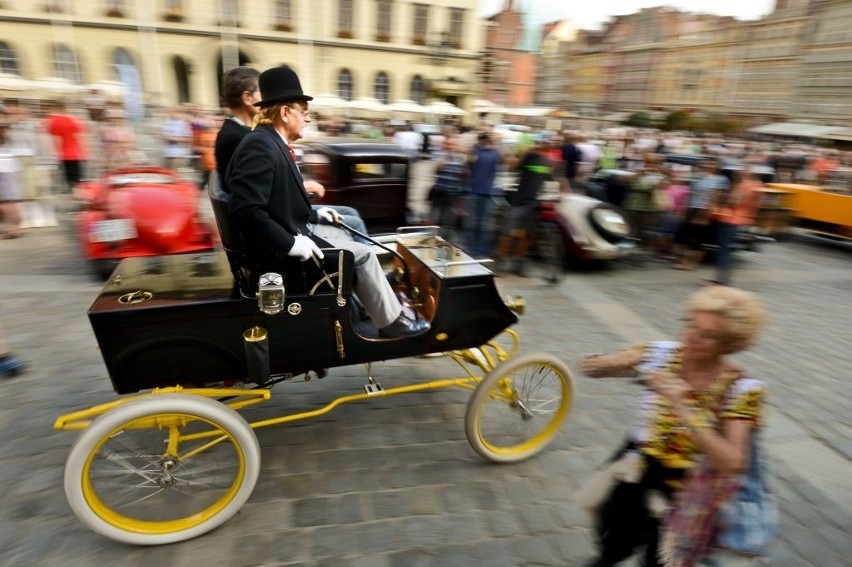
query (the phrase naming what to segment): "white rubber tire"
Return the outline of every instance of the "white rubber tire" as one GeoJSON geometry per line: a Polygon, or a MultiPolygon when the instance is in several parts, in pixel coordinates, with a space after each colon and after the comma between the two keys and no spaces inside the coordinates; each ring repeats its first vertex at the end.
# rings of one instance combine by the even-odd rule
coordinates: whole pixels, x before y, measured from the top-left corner
{"type": "Polygon", "coordinates": [[[541,353],[532,353],[507,360],[496,367],[485,377],[476,389],[468,402],[465,418],[465,432],[471,447],[482,457],[495,463],[511,463],[523,461],[538,453],[551,443],[558,433],[570,410],[575,392],[574,380],[567,366],[555,356],[541,353]],[[537,368],[547,370],[561,387],[557,399],[532,400],[528,398],[522,400],[532,413],[529,421],[536,421],[536,426],[543,425],[538,430],[533,427],[525,428],[526,421],[519,410],[513,408],[499,389],[500,380],[511,377],[514,392],[521,398],[533,392],[524,385],[518,385],[522,380],[516,373],[537,368]],[[502,412],[504,408],[509,414],[507,423],[517,426],[517,434],[511,442],[504,444],[497,443],[497,436],[492,440],[490,430],[486,433],[490,417],[484,416],[489,406],[496,406],[502,412]]]}
{"type": "Polygon", "coordinates": [[[221,525],[238,511],[251,495],[260,471],[260,447],[254,432],[244,418],[235,411],[220,402],[203,397],[186,394],[162,394],[148,397],[119,406],[100,416],[86,429],[82,431],[72,448],[66,462],[64,477],[64,488],[70,506],[76,515],[84,524],[97,533],[113,540],[135,545],[161,545],[187,540],[203,534],[221,525]],[[233,441],[233,447],[243,455],[242,478],[237,484],[233,495],[215,515],[185,528],[161,533],[150,533],[132,530],[119,526],[98,514],[91,506],[84,489],[87,480],[84,475],[92,454],[111,436],[124,425],[147,416],[175,414],[194,416],[217,426],[229,434],[233,441]]]}

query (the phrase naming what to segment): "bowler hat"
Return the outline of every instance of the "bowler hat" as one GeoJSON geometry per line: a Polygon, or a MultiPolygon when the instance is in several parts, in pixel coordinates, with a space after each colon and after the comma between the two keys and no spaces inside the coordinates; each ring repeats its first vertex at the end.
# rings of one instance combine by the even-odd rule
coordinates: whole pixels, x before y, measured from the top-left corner
{"type": "Polygon", "coordinates": [[[298,77],[292,69],[284,66],[267,69],[259,75],[259,87],[262,100],[254,105],[262,108],[285,102],[309,101],[314,98],[304,94],[298,77]]]}

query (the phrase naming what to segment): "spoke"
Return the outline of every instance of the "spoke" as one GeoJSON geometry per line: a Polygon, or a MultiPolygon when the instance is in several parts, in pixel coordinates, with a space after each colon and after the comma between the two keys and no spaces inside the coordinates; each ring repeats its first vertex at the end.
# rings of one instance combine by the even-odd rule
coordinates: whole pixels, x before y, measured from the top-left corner
{"type": "Polygon", "coordinates": [[[133,466],[128,460],[128,459],[111,450],[107,451],[103,451],[109,454],[105,455],[105,461],[115,463],[124,468],[129,473],[137,475],[150,482],[156,482],[153,478],[146,474],[145,471],[133,466]]]}
{"type": "Polygon", "coordinates": [[[122,504],[118,504],[117,507],[121,508],[125,508],[139,503],[159,494],[165,490],[163,487],[159,487],[159,490],[157,490],[140,498],[122,504]]]}

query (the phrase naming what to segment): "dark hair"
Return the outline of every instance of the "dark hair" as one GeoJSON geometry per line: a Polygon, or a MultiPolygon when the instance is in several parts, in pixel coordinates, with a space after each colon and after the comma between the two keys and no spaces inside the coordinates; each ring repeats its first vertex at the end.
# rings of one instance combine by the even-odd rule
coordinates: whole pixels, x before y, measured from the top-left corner
{"type": "Polygon", "coordinates": [[[222,79],[222,97],[224,105],[228,108],[233,109],[242,107],[242,94],[247,91],[253,92],[258,90],[259,73],[256,69],[244,66],[240,66],[231,69],[224,73],[222,79]]]}

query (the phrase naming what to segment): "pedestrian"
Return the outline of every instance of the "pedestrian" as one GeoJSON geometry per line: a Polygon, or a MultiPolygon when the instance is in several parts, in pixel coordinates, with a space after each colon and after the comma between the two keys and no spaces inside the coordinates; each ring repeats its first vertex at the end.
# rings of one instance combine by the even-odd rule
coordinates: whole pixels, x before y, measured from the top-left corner
{"type": "Polygon", "coordinates": [[[197,155],[197,165],[199,180],[199,186],[202,190],[206,188],[216,168],[215,151],[215,144],[222,121],[211,116],[203,125],[199,126],[199,130],[194,133],[194,149],[197,155]]]}
{"type": "Polygon", "coordinates": [[[167,110],[167,115],[160,127],[160,138],[162,142],[161,150],[165,166],[175,170],[189,166],[192,155],[191,147],[193,134],[192,129],[181,108],[177,107],[172,107],[167,110]]]}
{"type": "Polygon", "coordinates": [[[661,168],[662,156],[655,154],[647,154],[638,169],[638,174],[633,180],[629,187],[624,203],[624,207],[636,224],[637,232],[640,242],[644,245],[651,243],[654,237],[654,232],[658,225],[658,201],[657,194],[661,189],[664,178],[661,168]]]}
{"type": "Polygon", "coordinates": [[[570,135],[566,137],[561,149],[562,159],[565,165],[565,174],[568,184],[568,189],[572,191],[576,190],[575,181],[577,177],[579,164],[583,161],[583,156],[581,151],[577,144],[579,140],[578,136],[574,135],[570,135]]]}
{"type": "Polygon", "coordinates": [[[746,229],[752,225],[760,205],[762,183],[750,167],[746,166],[743,170],[735,172],[733,176],[733,183],[729,190],[721,190],[716,193],[711,208],[711,216],[715,224],[716,234],[716,241],[718,248],[716,261],[717,271],[717,278],[711,282],[730,286],[734,263],[734,250],[739,232],[746,229]]]}
{"type": "Polygon", "coordinates": [[[659,212],[656,242],[656,253],[659,258],[665,260],[670,260],[674,258],[672,248],[675,233],[683,220],[689,193],[689,189],[682,175],[674,172],[669,172],[657,193],[656,206],[659,212]]]}
{"type": "Polygon", "coordinates": [[[22,215],[20,205],[23,196],[21,184],[21,169],[18,159],[11,146],[8,134],[11,127],[4,112],[0,118],[0,220],[5,225],[0,233],[0,238],[7,239],[18,238],[26,232],[22,226],[22,215]]]}
{"type": "Polygon", "coordinates": [[[66,112],[66,106],[64,100],[58,100],[50,103],[47,115],[44,119],[44,130],[54,137],[56,153],[62,165],[65,183],[65,191],[69,192],[81,181],[84,167],[87,156],[87,150],[82,140],[87,130],[81,121],[66,112]]]}
{"type": "Polygon", "coordinates": [[[717,191],[728,190],[729,182],[720,172],[720,162],[715,158],[710,158],[700,162],[698,166],[699,170],[698,174],[691,180],[687,211],[681,226],[676,237],[678,248],[679,261],[675,267],[681,270],[691,270],[701,263],[706,253],[706,246],[714,241],[713,228],[711,224],[711,207],[714,196],[717,191]]]}
{"type": "Polygon", "coordinates": [[[553,180],[553,170],[551,161],[546,154],[546,144],[542,138],[536,138],[533,144],[517,161],[513,168],[519,176],[517,190],[505,193],[509,205],[506,220],[501,227],[496,248],[498,261],[502,270],[510,262],[509,270],[516,275],[525,276],[526,259],[533,243],[536,215],[538,208],[538,197],[546,181],[553,180]]]}
{"type": "Polygon", "coordinates": [[[313,231],[318,217],[334,221],[336,214],[327,208],[312,211],[302,177],[296,166],[295,153],[291,145],[302,137],[305,126],[310,123],[308,103],[313,98],[304,94],[298,76],[290,67],[275,67],[262,72],[259,78],[261,100],[254,104],[259,107],[255,129],[246,135],[231,159],[227,173],[227,186],[230,191],[229,208],[235,224],[247,249],[260,253],[279,263],[291,257],[304,261],[324,258],[320,246],[349,250],[354,256],[354,292],[381,335],[392,338],[412,337],[424,334],[431,328],[428,321],[406,315],[371,248],[365,245],[340,238],[321,239],[313,231]]]}
{"type": "Polygon", "coordinates": [[[458,137],[454,135],[446,137],[440,150],[436,151],[433,157],[435,164],[435,182],[429,193],[428,198],[430,202],[430,222],[441,227],[445,237],[450,238],[460,227],[461,219],[457,215],[461,208],[458,201],[464,198],[464,190],[468,173],[467,156],[460,150],[458,137]]]}
{"type": "Polygon", "coordinates": [[[123,167],[133,162],[132,157],[136,148],[135,138],[132,130],[127,124],[125,111],[119,108],[107,108],[103,114],[104,125],[100,127],[99,132],[103,154],[107,168],[123,167]]]}
{"type": "Polygon", "coordinates": [[[581,370],[590,377],[639,377],[644,386],[640,397],[638,418],[631,428],[625,443],[597,473],[599,481],[595,493],[581,493],[581,502],[592,511],[599,555],[589,565],[598,567],[613,566],[638,552],[642,553],[646,567],[657,566],[660,522],[677,491],[682,488],[687,474],[704,454],[711,458],[715,466],[733,473],[742,469],[748,461],[748,439],[753,428],[762,422],[762,404],[766,386],[729,361],[727,357],[750,346],[755,340],[764,320],[764,312],[758,297],[748,292],[724,286],[707,286],[692,295],[686,302],[686,318],[680,341],[657,341],[612,354],[586,356],[581,362],[581,370]]]}
{"type": "Polygon", "coordinates": [[[491,252],[493,237],[490,225],[493,221],[496,199],[499,195],[495,182],[499,166],[505,161],[502,154],[495,148],[490,134],[482,131],[477,138],[477,142],[472,149],[468,159],[470,173],[469,178],[469,187],[470,191],[468,195],[464,228],[466,245],[468,249],[468,253],[476,257],[487,257],[491,252]]]}

